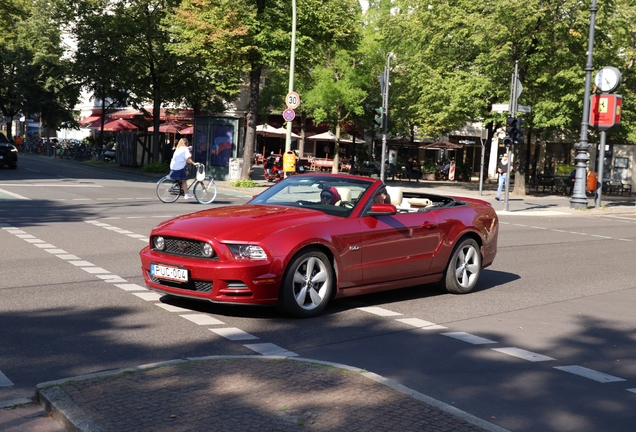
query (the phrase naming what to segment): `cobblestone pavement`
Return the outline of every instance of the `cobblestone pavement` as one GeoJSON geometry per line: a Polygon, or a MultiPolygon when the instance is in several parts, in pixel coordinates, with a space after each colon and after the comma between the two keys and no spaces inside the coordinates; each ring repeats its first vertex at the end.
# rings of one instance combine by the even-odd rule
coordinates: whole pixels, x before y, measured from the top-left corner
{"type": "Polygon", "coordinates": [[[71,430],[98,432],[179,431],[398,431],[440,432],[505,431],[498,427],[377,375],[346,366],[295,358],[243,356],[239,357],[214,357],[182,360],[74,378],[38,386],[40,403],[52,411],[54,418],[71,430]]]}

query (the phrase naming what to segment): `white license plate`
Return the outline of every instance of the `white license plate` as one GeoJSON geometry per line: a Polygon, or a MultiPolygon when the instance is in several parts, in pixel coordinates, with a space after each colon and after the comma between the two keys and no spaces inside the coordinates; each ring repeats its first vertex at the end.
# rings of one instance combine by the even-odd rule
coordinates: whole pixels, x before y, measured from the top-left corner
{"type": "Polygon", "coordinates": [[[158,278],[177,281],[182,282],[188,282],[188,270],[186,269],[168,266],[159,265],[155,264],[151,264],[151,275],[158,278]]]}

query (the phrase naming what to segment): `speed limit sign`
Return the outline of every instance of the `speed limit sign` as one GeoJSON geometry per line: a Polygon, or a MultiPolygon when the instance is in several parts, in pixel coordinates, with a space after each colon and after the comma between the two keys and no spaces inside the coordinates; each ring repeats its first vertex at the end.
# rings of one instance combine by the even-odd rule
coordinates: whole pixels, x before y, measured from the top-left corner
{"type": "Polygon", "coordinates": [[[298,93],[291,91],[293,92],[289,92],[286,96],[286,104],[289,109],[293,109],[297,108],[300,104],[300,98],[298,94],[298,93]]]}

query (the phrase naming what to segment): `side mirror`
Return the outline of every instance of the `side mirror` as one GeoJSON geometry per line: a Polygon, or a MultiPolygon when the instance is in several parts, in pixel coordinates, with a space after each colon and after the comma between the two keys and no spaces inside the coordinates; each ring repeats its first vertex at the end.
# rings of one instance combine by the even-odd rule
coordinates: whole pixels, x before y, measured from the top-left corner
{"type": "Polygon", "coordinates": [[[372,204],[370,212],[369,210],[368,215],[373,216],[392,215],[397,214],[397,209],[395,205],[389,204],[372,204]]]}

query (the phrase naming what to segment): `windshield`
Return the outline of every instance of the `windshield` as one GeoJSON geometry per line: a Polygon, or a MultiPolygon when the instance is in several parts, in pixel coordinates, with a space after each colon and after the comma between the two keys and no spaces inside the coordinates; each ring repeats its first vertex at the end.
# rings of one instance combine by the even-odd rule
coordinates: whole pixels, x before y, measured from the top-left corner
{"type": "Polygon", "coordinates": [[[257,204],[280,205],[315,209],[328,214],[348,217],[359,203],[361,198],[373,183],[367,180],[354,178],[324,175],[295,175],[273,186],[250,201],[250,204],[257,204]]]}

